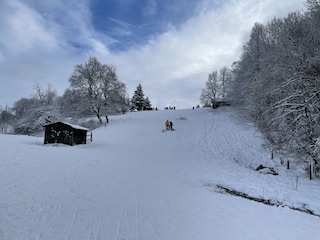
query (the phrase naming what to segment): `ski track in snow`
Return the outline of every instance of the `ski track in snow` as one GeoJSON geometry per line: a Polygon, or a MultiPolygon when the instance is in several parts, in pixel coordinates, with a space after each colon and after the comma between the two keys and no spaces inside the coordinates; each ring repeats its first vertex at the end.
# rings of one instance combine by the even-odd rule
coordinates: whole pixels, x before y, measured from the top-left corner
{"type": "Polygon", "coordinates": [[[295,189],[295,172],[289,172],[274,161],[270,161],[270,155],[262,146],[262,136],[252,127],[238,123],[230,110],[223,108],[214,111],[209,109],[140,112],[117,116],[110,116],[110,125],[93,130],[94,141],[86,145],[72,147],[61,145],[43,145],[43,138],[37,137],[0,135],[2,148],[0,158],[0,240],[25,239],[65,240],[84,239],[94,240],[105,239],[123,240],[228,239],[276,239],[317,239],[320,218],[283,208],[271,207],[219,193],[213,186],[219,184],[243,191],[254,196],[276,199],[285,203],[299,206],[305,204],[320,214],[319,180],[311,182],[301,176],[299,188],[295,189]],[[280,172],[280,176],[265,175],[251,169],[262,163],[274,166],[280,172]],[[173,120],[175,131],[162,131],[166,119],[173,120]]]}

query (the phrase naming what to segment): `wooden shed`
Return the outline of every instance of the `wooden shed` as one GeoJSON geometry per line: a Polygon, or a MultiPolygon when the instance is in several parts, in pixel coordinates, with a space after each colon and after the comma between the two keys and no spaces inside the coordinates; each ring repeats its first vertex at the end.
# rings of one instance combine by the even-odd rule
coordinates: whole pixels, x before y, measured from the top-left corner
{"type": "Polygon", "coordinates": [[[57,143],[61,143],[73,146],[73,145],[82,144],[86,144],[87,142],[87,133],[89,129],[79,126],[72,124],[71,124],[64,122],[57,122],[49,124],[48,124],[44,126],[45,129],[44,144],[57,143]]]}

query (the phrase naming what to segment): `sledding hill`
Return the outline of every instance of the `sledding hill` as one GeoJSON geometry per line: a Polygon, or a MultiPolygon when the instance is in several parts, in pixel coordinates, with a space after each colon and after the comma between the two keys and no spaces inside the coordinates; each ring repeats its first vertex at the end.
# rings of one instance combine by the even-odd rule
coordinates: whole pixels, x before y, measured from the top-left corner
{"type": "Polygon", "coordinates": [[[262,148],[262,137],[252,126],[239,123],[229,110],[221,108],[215,111],[208,109],[136,112],[112,117],[108,126],[93,130],[93,143],[71,147],[64,145],[43,145],[43,137],[37,137],[0,135],[1,148],[0,163],[0,240],[21,239],[138,239],[142,240],[231,239],[318,239],[319,217],[292,210],[288,207],[312,209],[314,214],[320,214],[319,182],[310,182],[301,175],[296,186],[296,177],[299,171],[288,172],[279,164],[277,159],[271,161],[269,152],[262,148]],[[268,199],[280,203],[281,207],[270,206],[225,194],[217,185],[236,190],[257,198],[268,199]],[[266,174],[254,170],[261,164],[274,169],[279,175],[266,174]],[[166,119],[173,121],[175,131],[163,131],[166,119]]]}

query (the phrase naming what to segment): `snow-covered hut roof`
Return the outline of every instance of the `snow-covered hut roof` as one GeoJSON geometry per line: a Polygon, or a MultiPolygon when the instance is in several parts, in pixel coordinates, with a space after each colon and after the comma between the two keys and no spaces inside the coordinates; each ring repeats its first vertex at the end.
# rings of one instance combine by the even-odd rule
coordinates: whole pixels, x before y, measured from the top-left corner
{"type": "Polygon", "coordinates": [[[67,125],[75,129],[89,131],[89,129],[78,125],[72,124],[65,122],[58,121],[60,122],[56,122],[44,125],[45,126],[54,125],[52,124],[61,123],[67,125]]]}

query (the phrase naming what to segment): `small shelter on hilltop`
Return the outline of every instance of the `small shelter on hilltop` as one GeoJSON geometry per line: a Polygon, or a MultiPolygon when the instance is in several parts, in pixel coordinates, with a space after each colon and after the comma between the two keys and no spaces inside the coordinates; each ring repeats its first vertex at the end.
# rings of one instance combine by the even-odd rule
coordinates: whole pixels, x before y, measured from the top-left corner
{"type": "MultiPolygon", "coordinates": [[[[79,126],[72,124],[71,124],[64,122],[54,122],[56,123],[51,123],[44,126],[45,129],[44,144],[57,143],[61,143],[73,146],[73,145],[82,144],[86,144],[87,142],[87,133],[89,129],[79,126]]],[[[91,140],[92,142],[92,138],[91,136],[91,140]]]]}

